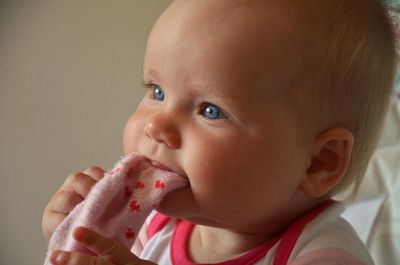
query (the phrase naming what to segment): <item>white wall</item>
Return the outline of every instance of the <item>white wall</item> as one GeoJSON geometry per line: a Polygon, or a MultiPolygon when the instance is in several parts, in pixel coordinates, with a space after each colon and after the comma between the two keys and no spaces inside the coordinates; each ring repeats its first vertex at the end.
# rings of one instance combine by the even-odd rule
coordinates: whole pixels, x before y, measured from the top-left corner
{"type": "Polygon", "coordinates": [[[41,220],[42,212],[51,196],[70,173],[83,170],[91,165],[99,165],[108,169],[122,154],[122,133],[125,121],[134,109],[143,92],[139,86],[144,50],[147,36],[155,20],[171,0],[96,0],[82,1],[24,0],[2,0],[0,4],[0,217],[0,264],[42,264],[47,245],[41,234],[41,220]]]}

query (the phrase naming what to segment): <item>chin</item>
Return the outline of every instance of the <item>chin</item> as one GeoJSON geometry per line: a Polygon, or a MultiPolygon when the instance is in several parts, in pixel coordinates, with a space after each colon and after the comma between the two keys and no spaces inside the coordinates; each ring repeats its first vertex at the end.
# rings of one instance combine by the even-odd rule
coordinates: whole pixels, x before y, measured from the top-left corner
{"type": "Polygon", "coordinates": [[[173,217],[176,218],[183,218],[184,214],[190,211],[189,200],[187,196],[187,190],[190,190],[188,189],[180,189],[172,191],[165,196],[156,208],[156,211],[167,216],[173,217]]]}
{"type": "Polygon", "coordinates": [[[198,210],[195,209],[195,207],[191,207],[187,204],[181,204],[177,205],[171,200],[166,199],[162,201],[156,209],[156,211],[162,214],[172,218],[182,219],[194,224],[221,228],[226,227],[220,223],[201,216],[198,210]]]}
{"type": "Polygon", "coordinates": [[[181,211],[173,205],[166,203],[168,202],[162,201],[155,210],[160,213],[167,216],[174,218],[183,219],[185,219],[183,214],[182,211],[181,211]]]}

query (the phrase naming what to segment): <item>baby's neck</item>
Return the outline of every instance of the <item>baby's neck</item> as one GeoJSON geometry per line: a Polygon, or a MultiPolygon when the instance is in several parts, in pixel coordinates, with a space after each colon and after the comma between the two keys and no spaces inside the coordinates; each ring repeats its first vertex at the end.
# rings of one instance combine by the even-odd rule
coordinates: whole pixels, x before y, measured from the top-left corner
{"type": "Polygon", "coordinates": [[[215,263],[236,258],[245,252],[256,247],[269,239],[270,236],[240,233],[218,228],[199,225],[195,225],[190,236],[188,250],[192,262],[199,263],[215,263]]]}
{"type": "Polygon", "coordinates": [[[266,242],[285,230],[293,222],[298,218],[312,209],[327,199],[325,198],[321,198],[306,206],[300,207],[296,210],[291,211],[292,214],[286,216],[286,218],[282,218],[269,222],[261,226],[251,226],[250,232],[238,232],[227,229],[218,228],[210,226],[198,225],[194,225],[194,227],[189,238],[188,247],[188,253],[192,262],[199,263],[218,263],[236,258],[242,255],[246,252],[255,248],[266,242]]]}

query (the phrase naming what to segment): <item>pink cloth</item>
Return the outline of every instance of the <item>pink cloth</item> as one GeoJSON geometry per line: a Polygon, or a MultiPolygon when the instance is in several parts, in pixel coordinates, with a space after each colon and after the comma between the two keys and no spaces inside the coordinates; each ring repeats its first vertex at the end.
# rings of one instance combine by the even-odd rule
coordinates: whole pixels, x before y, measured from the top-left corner
{"type": "Polygon", "coordinates": [[[151,162],[138,154],[133,153],[120,160],[110,172],[106,173],[102,180],[97,183],[92,189],[84,201],[77,205],[57,228],[53,234],[49,242],[47,257],[44,264],[46,265],[50,264],[49,259],[52,250],[78,251],[83,253],[92,254],[89,250],[85,248],[71,236],[75,227],[82,226],[90,228],[109,238],[112,238],[120,241],[130,250],[135,239],[146,218],[168,192],[186,185],[188,181],[176,173],[162,170],[158,168],[153,167],[151,162]]]}

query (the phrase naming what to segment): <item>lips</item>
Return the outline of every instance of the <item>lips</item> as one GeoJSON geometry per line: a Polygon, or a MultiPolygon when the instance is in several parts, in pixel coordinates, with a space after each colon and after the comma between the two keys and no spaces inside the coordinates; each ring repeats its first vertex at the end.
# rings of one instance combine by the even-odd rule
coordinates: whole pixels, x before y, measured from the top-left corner
{"type": "Polygon", "coordinates": [[[166,171],[175,173],[181,176],[186,178],[186,176],[182,173],[170,168],[170,167],[167,166],[158,161],[151,159],[147,157],[146,158],[150,163],[153,167],[166,171]]]}
{"type": "Polygon", "coordinates": [[[176,173],[176,172],[166,166],[159,162],[154,160],[149,159],[149,160],[153,167],[161,169],[165,171],[173,172],[176,173]]]}
{"type": "Polygon", "coordinates": [[[188,179],[188,177],[184,174],[182,170],[179,169],[179,167],[176,167],[168,166],[156,160],[151,158],[151,157],[146,155],[142,153],[138,153],[141,155],[150,163],[152,167],[160,169],[166,171],[175,173],[179,175],[184,178],[188,179]]]}

